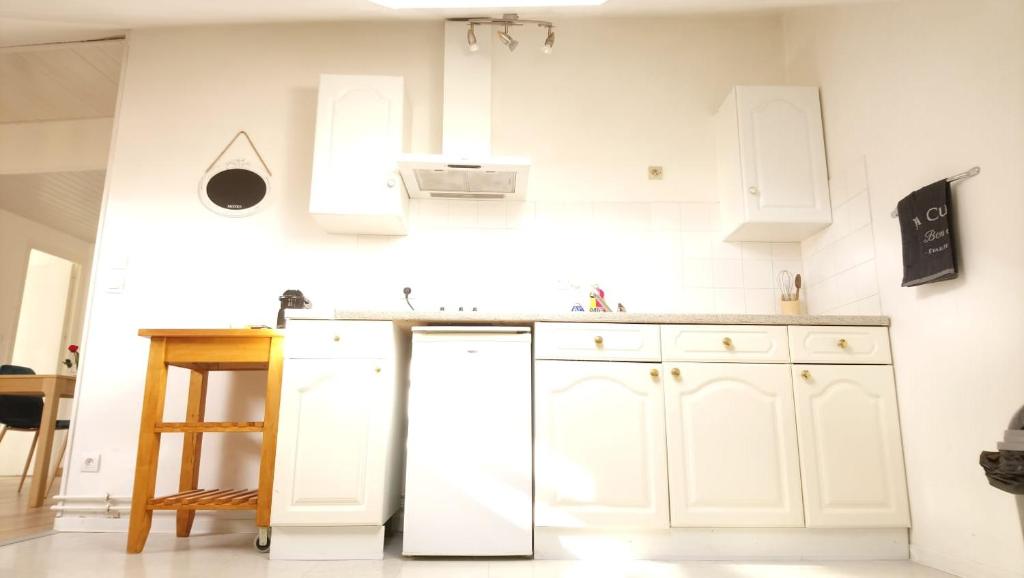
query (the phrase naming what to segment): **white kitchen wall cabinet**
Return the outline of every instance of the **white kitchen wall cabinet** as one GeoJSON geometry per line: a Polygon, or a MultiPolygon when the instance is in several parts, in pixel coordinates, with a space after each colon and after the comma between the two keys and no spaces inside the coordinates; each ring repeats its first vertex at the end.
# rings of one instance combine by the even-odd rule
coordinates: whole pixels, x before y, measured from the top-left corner
{"type": "Polygon", "coordinates": [[[853,527],[872,528],[909,526],[908,500],[894,380],[892,367],[879,365],[796,365],[792,368],[807,527],[853,527]]]}
{"type": "Polygon", "coordinates": [[[685,363],[664,363],[671,523],[673,527],[796,527],[804,525],[796,428],[790,367],[781,364],[685,363]]]}
{"type": "Polygon", "coordinates": [[[826,160],[818,89],[814,87],[782,86],[737,86],[727,95],[715,118],[717,145],[719,190],[723,233],[728,241],[767,241],[784,242],[801,241],[831,223],[826,160]]]}
{"type": "Polygon", "coordinates": [[[277,457],[271,517],[272,528],[271,557],[275,559],[327,559],[343,553],[347,558],[381,558],[385,523],[399,508],[404,448],[404,400],[407,387],[407,347],[390,322],[290,320],[288,325],[279,422],[277,457]]]}
{"type": "Polygon", "coordinates": [[[559,361],[538,360],[535,366],[535,525],[539,527],[667,529],[669,524],[663,391],[659,363],[559,361]]]}
{"type": "Polygon", "coordinates": [[[309,210],[317,222],[331,233],[403,235],[407,230],[408,197],[397,169],[397,160],[404,146],[404,81],[402,77],[333,75],[325,74],[320,77],[309,210]]]}

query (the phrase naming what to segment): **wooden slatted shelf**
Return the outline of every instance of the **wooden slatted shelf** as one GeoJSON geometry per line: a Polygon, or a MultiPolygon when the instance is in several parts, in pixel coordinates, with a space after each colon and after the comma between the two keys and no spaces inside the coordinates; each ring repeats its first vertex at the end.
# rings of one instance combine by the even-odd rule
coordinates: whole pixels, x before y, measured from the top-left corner
{"type": "Polygon", "coordinates": [[[262,432],[264,428],[264,422],[251,421],[249,422],[163,422],[155,424],[154,431],[160,433],[174,433],[172,432],[187,433],[222,432],[262,432]]]}
{"type": "Polygon", "coordinates": [[[147,505],[147,509],[152,510],[235,510],[256,509],[257,503],[257,490],[216,489],[212,490],[197,489],[166,496],[150,499],[147,505]]]}

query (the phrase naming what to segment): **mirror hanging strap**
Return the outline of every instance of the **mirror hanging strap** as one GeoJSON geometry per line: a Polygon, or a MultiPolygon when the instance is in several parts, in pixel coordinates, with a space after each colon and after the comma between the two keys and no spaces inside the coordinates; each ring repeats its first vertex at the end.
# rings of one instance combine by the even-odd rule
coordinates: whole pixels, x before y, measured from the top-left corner
{"type": "Polygon", "coordinates": [[[211,163],[206,170],[207,174],[211,170],[238,138],[240,136],[244,136],[248,142],[250,146],[257,156],[262,165],[267,172],[268,176],[272,176],[272,172],[250,137],[245,130],[239,130],[236,134],[227,144],[211,163]]]}

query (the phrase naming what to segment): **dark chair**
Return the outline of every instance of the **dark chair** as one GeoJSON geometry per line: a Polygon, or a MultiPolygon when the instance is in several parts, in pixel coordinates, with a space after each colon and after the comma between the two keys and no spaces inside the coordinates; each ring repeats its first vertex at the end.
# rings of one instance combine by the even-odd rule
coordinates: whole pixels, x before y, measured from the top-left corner
{"type": "MultiPolygon", "coordinates": [[[[8,430],[19,431],[31,431],[35,433],[25,464],[18,489],[19,494],[22,489],[38,438],[43,408],[43,398],[17,395],[0,395],[0,423],[3,427],[0,431],[0,443],[8,430]]],[[[35,375],[34,371],[30,368],[12,365],[0,365],[0,375],[35,375]]],[[[70,424],[69,420],[56,420],[55,430],[67,430],[70,424]]],[[[67,443],[66,435],[57,463],[61,464],[67,443]]]]}

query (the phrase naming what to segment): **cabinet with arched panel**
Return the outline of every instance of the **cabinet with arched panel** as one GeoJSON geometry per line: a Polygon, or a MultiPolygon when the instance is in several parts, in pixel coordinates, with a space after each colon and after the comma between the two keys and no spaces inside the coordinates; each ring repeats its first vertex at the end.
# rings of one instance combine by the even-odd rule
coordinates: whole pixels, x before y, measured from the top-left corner
{"type": "Polygon", "coordinates": [[[668,461],[672,527],[800,527],[804,522],[800,483],[796,427],[789,365],[779,364],[690,363],[664,363],[668,461]]]}
{"type": "Polygon", "coordinates": [[[793,365],[792,370],[807,527],[909,527],[908,501],[895,386],[891,365],[793,365]]]}

